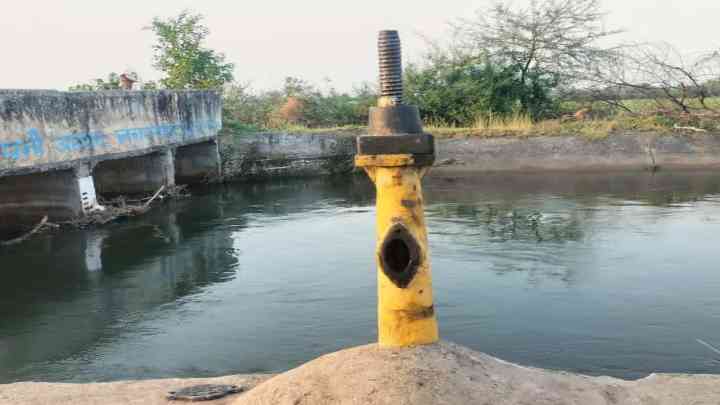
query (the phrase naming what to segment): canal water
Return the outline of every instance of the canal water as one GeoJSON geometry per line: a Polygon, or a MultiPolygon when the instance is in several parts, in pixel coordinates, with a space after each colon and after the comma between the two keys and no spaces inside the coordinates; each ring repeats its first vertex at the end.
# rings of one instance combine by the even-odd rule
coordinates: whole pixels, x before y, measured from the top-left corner
{"type": "MultiPolygon", "coordinates": [[[[195,198],[160,205],[147,215],[97,228],[41,236],[0,252],[0,383],[29,380],[79,382],[162,377],[182,377],[283,371],[328,352],[375,341],[374,199],[370,183],[360,177],[324,181],[308,180],[225,186],[195,192],[195,198]]],[[[493,175],[457,172],[432,174],[425,183],[428,221],[437,310],[442,337],[519,364],[634,379],[656,372],[720,373],[720,337],[720,173],[647,173],[600,175],[493,175]]]]}

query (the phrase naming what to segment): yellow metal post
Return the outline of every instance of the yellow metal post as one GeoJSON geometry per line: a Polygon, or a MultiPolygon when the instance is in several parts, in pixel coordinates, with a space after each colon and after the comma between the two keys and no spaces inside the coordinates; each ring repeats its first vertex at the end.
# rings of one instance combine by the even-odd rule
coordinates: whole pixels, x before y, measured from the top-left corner
{"type": "Polygon", "coordinates": [[[402,104],[402,88],[399,38],[396,31],[381,31],[379,40],[381,97],[376,108],[370,110],[369,136],[358,137],[358,154],[355,159],[357,167],[363,167],[375,184],[377,196],[377,245],[376,256],[378,271],[378,333],[379,345],[383,347],[402,347],[434,343],[439,339],[438,329],[433,302],[432,283],[422,193],[421,180],[434,158],[434,141],[432,136],[423,133],[417,108],[402,104]]]}

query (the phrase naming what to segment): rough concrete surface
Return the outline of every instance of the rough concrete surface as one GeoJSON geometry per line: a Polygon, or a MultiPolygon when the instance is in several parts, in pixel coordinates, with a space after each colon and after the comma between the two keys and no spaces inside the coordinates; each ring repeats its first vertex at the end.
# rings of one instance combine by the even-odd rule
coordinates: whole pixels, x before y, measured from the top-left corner
{"type": "Polygon", "coordinates": [[[260,133],[256,134],[226,135],[220,138],[220,149],[223,178],[227,181],[283,177],[321,176],[353,171],[356,134],[300,134],[278,133],[260,133]]]}
{"type": "Polygon", "coordinates": [[[216,181],[220,175],[220,159],[218,143],[214,140],[207,142],[178,147],[175,152],[175,179],[180,184],[216,181]]]}
{"type": "MultiPolygon", "coordinates": [[[[627,133],[613,135],[600,139],[592,139],[580,136],[500,137],[491,138],[467,137],[436,138],[437,152],[436,166],[483,172],[578,171],[658,170],[687,169],[720,169],[720,134],[691,134],[627,133]]],[[[262,178],[327,175],[352,171],[356,151],[355,138],[358,134],[335,133],[321,134],[259,133],[255,134],[226,134],[220,138],[224,180],[242,180],[262,178]]]]}
{"type": "MultiPolygon", "coordinates": [[[[268,379],[269,375],[236,375],[215,378],[201,379],[167,379],[136,381],[124,381],[108,383],[77,384],[24,382],[4,385],[0,385],[0,405],[93,405],[97,404],[110,405],[157,405],[176,404],[184,402],[166,400],[166,395],[170,391],[189,386],[203,384],[231,384],[241,386],[249,389],[268,379]]],[[[235,394],[218,400],[201,402],[206,404],[215,405],[230,404],[239,394],[235,394]]]]}
{"type": "Polygon", "coordinates": [[[591,139],[579,136],[546,136],[525,138],[513,137],[484,138],[476,137],[449,138],[437,140],[438,161],[482,172],[554,170],[565,171],[601,171],[657,169],[704,169],[720,167],[720,135],[712,134],[676,134],[627,133],[614,134],[602,139],[591,139]]]}
{"type": "Polygon", "coordinates": [[[70,167],[78,162],[93,162],[146,154],[161,148],[200,142],[215,138],[221,127],[221,100],[218,92],[206,91],[113,91],[91,92],[63,92],[47,90],[0,90],[0,175],[15,174],[51,170],[70,167]]]}
{"type": "Polygon", "coordinates": [[[592,405],[599,404],[695,405],[720,403],[720,376],[653,375],[637,381],[626,381],[608,377],[592,377],[515,365],[452,343],[442,343],[402,350],[382,350],[374,344],[329,354],[267,381],[236,400],[233,405],[266,404],[318,405],[325,404],[481,404],[496,405],[507,404],[558,405],[569,404],[592,405]]]}
{"type": "Polygon", "coordinates": [[[175,184],[175,168],[174,161],[171,151],[166,150],[145,155],[122,159],[108,160],[98,163],[95,167],[92,174],[97,192],[101,194],[125,194],[129,195],[147,193],[153,193],[162,186],[170,186],[175,184]]]}
{"type": "Polygon", "coordinates": [[[393,405],[466,404],[499,405],[598,405],[619,404],[642,405],[720,405],[720,376],[704,375],[651,375],[638,381],[628,381],[607,377],[593,377],[521,366],[454,344],[443,343],[406,349],[381,349],[376,345],[368,345],[328,354],[290,371],[273,377],[266,375],[232,376],[207,379],[175,379],[85,384],[40,383],[30,382],[0,385],[0,405],[54,404],[67,405],[105,404],[167,404],[165,397],[168,391],[197,384],[233,384],[248,387],[249,391],[219,400],[204,402],[210,404],[256,405],[313,405],[334,404],[393,405]]]}
{"type": "Polygon", "coordinates": [[[11,227],[15,224],[25,222],[35,224],[46,214],[54,218],[71,218],[80,214],[82,201],[76,177],[72,170],[64,170],[30,175],[0,177],[0,234],[2,234],[5,226],[11,227]]]}

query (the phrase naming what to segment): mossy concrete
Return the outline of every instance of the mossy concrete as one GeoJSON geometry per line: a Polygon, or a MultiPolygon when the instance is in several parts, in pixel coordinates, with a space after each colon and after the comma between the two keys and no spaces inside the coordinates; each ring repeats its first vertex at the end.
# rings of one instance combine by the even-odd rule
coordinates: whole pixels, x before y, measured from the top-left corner
{"type": "MultiPolygon", "coordinates": [[[[589,172],[659,170],[699,170],[720,168],[720,134],[698,134],[622,133],[598,139],[576,136],[503,137],[492,138],[472,137],[441,137],[436,139],[437,153],[436,166],[483,172],[533,172],[542,171],[589,172]]],[[[324,134],[258,133],[237,135],[225,134],[220,139],[224,179],[230,181],[266,178],[333,175],[352,172],[354,168],[353,160],[356,152],[355,134],[334,133],[324,134]]]]}
{"type": "Polygon", "coordinates": [[[511,137],[487,138],[468,137],[439,139],[437,143],[439,165],[459,166],[481,172],[587,171],[650,170],[695,170],[720,168],[720,134],[666,134],[644,133],[623,133],[595,139],[578,136],[545,136],[525,138],[511,137]]]}
{"type": "Polygon", "coordinates": [[[243,134],[237,135],[225,134],[220,139],[220,149],[223,177],[224,181],[235,181],[287,177],[323,176],[347,173],[354,171],[355,135],[345,134],[295,134],[278,132],[274,133],[243,134]]]}

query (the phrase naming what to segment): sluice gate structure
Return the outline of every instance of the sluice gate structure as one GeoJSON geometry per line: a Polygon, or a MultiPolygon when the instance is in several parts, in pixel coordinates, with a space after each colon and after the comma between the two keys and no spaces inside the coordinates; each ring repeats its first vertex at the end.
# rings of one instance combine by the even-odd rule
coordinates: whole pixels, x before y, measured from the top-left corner
{"type": "Polygon", "coordinates": [[[219,94],[212,91],[129,91],[67,92],[40,90],[0,90],[0,229],[19,222],[36,221],[46,215],[52,220],[69,220],[103,208],[97,202],[97,194],[128,194],[151,193],[163,186],[192,183],[219,177],[220,166],[217,138],[221,127],[222,102],[219,94]]]}

